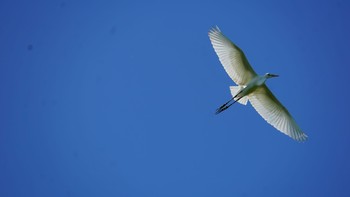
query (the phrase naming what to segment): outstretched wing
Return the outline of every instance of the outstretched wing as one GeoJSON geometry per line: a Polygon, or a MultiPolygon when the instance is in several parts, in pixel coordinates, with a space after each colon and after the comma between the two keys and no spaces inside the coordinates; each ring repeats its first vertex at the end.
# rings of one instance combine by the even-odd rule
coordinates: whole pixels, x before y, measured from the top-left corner
{"type": "Polygon", "coordinates": [[[250,65],[242,50],[233,43],[224,35],[217,26],[209,31],[209,37],[214,49],[218,56],[220,61],[227,73],[237,85],[246,85],[251,79],[257,75],[253,69],[250,65]]]}
{"type": "Polygon", "coordinates": [[[302,131],[290,114],[286,108],[279,102],[266,85],[261,85],[263,86],[258,87],[254,92],[249,95],[249,100],[258,113],[270,124],[283,133],[289,136],[298,141],[303,141],[307,139],[307,135],[302,131]]]}

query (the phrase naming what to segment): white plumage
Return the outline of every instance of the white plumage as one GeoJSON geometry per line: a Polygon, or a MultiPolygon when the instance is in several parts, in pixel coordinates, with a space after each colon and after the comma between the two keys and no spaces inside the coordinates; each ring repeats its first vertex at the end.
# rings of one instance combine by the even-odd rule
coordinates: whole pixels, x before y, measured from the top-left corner
{"type": "Polygon", "coordinates": [[[218,56],[221,63],[228,74],[238,86],[231,86],[232,99],[227,102],[217,109],[216,114],[220,113],[236,102],[246,105],[248,100],[260,115],[270,124],[276,128],[276,129],[298,141],[303,141],[307,139],[306,134],[302,131],[288,111],[277,99],[268,88],[265,83],[267,79],[279,76],[267,73],[264,75],[258,76],[250,65],[242,50],[228,39],[226,36],[224,36],[218,27],[209,30],[209,37],[214,49],[218,56]]]}

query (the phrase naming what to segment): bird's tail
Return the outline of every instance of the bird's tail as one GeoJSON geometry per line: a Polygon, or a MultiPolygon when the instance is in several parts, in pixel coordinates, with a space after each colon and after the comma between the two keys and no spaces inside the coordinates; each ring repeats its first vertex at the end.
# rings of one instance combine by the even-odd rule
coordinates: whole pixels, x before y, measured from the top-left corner
{"type": "Polygon", "coordinates": [[[231,94],[234,97],[236,97],[235,100],[241,104],[246,105],[248,101],[248,97],[246,96],[243,97],[238,100],[237,98],[236,95],[240,93],[241,89],[242,91],[244,87],[242,86],[230,86],[231,94]]]}

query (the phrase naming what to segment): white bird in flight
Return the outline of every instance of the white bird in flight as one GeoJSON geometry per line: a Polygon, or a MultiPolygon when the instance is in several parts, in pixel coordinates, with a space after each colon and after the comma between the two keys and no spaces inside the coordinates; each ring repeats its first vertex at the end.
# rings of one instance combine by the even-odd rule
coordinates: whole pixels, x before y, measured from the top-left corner
{"type": "Polygon", "coordinates": [[[250,65],[242,50],[232,42],[224,35],[217,26],[209,31],[209,37],[214,49],[218,56],[220,61],[227,73],[238,86],[230,86],[232,97],[229,101],[224,104],[217,109],[216,114],[220,113],[228,108],[233,104],[237,102],[246,105],[249,100],[252,105],[259,114],[270,124],[278,130],[294,139],[298,141],[303,141],[307,139],[307,135],[302,131],[286,108],[281,104],[268,88],[265,83],[267,79],[274,77],[278,77],[278,75],[267,73],[261,76],[257,75],[256,73],[250,65]]]}

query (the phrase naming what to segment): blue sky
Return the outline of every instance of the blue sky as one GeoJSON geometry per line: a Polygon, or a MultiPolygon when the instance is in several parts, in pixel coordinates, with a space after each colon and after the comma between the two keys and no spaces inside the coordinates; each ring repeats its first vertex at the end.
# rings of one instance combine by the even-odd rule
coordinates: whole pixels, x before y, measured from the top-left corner
{"type": "Polygon", "coordinates": [[[8,197],[27,196],[43,197],[50,196],[121,196],[126,197],[153,196],[291,196],[350,196],[350,158],[349,107],[348,100],[350,36],[349,23],[350,5],[348,1],[200,1],[38,1],[5,1],[0,4],[0,196],[8,197]],[[266,123],[249,104],[245,106],[237,104],[220,115],[214,115],[215,109],[230,98],[229,86],[234,85],[222,67],[208,39],[208,30],[217,24],[223,32],[243,50],[257,73],[269,72],[279,74],[279,78],[269,80],[267,84],[277,97],[289,110],[310,139],[304,143],[299,143],[282,134],[266,123]]]}

